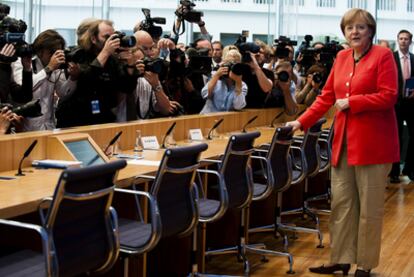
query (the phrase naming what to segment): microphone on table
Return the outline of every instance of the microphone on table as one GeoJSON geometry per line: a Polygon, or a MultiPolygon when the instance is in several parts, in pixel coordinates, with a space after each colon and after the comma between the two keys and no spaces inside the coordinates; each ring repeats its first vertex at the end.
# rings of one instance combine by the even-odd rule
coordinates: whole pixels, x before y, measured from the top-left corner
{"type": "Polygon", "coordinates": [[[249,120],[243,127],[242,130],[243,133],[246,133],[246,129],[249,124],[250,124],[258,118],[258,115],[255,116],[250,119],[249,120]]]}
{"type": "Polygon", "coordinates": [[[224,120],[224,118],[219,119],[216,123],[215,121],[215,123],[209,131],[207,137],[208,140],[212,140],[212,135],[213,131],[219,127],[224,120]]]}
{"type": "Polygon", "coordinates": [[[282,112],[281,112],[274,117],[271,122],[270,127],[276,127],[274,125],[276,120],[282,116],[284,112],[283,110],[282,112]]]}
{"type": "Polygon", "coordinates": [[[34,148],[38,141],[36,140],[34,140],[30,146],[27,149],[24,153],[22,159],[20,160],[18,170],[15,176],[25,176],[22,171],[22,163],[25,158],[28,157],[34,148]]]}
{"type": "Polygon", "coordinates": [[[116,142],[122,134],[122,131],[119,131],[111,140],[103,152],[106,153],[109,148],[110,147],[116,143],[116,142]]]}
{"type": "Polygon", "coordinates": [[[176,125],[176,122],[173,122],[172,124],[166,132],[162,142],[162,146],[160,147],[165,148],[166,148],[166,145],[165,144],[168,137],[173,131],[176,125]]]}

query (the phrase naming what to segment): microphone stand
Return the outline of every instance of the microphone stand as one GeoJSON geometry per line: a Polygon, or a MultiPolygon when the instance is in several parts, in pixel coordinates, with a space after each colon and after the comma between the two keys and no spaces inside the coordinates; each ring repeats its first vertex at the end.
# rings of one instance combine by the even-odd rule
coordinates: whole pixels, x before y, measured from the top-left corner
{"type": "Polygon", "coordinates": [[[281,112],[274,117],[271,122],[270,127],[276,127],[274,125],[275,121],[283,115],[284,111],[281,112]]]}
{"type": "Polygon", "coordinates": [[[19,163],[19,165],[17,173],[16,172],[15,176],[25,176],[25,175],[22,170],[22,163],[25,158],[28,157],[34,148],[38,141],[36,140],[35,139],[29,147],[28,147],[19,163]]]}
{"type": "Polygon", "coordinates": [[[223,118],[222,118],[218,120],[209,131],[208,134],[207,138],[208,140],[212,140],[213,139],[212,136],[212,132],[219,127],[224,120],[223,118]]]}
{"type": "Polygon", "coordinates": [[[175,123],[174,121],[167,131],[164,137],[162,142],[162,146],[160,147],[165,148],[166,148],[165,144],[168,136],[172,133],[176,125],[176,121],[175,123]]]}
{"type": "Polygon", "coordinates": [[[244,133],[246,133],[246,129],[249,124],[250,124],[258,118],[258,115],[257,115],[253,117],[243,126],[242,131],[244,133]]]}

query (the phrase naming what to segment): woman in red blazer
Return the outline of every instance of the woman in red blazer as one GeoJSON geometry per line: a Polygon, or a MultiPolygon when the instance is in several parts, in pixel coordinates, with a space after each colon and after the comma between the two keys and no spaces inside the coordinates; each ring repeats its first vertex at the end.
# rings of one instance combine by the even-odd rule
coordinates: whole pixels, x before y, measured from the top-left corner
{"type": "Polygon", "coordinates": [[[341,29],[351,47],[338,53],[332,70],[321,94],[307,111],[295,121],[287,123],[297,129],[302,128],[307,129],[326,113],[333,104],[336,109],[332,155],[332,210],[329,227],[331,238],[331,260],[329,265],[310,268],[312,272],[323,274],[331,274],[337,270],[347,274],[351,264],[357,264],[358,268],[354,276],[370,276],[370,270],[379,264],[384,198],[384,191],[391,163],[399,160],[398,135],[394,108],[397,98],[397,69],[391,50],[373,45],[372,40],[376,31],[376,23],[371,14],[361,9],[350,9],[341,19],[341,29]]]}

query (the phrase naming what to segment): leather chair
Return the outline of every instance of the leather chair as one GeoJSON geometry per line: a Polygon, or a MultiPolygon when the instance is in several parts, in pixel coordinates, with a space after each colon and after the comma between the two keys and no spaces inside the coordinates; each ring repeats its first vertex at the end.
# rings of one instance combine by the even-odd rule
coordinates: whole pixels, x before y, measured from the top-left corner
{"type": "MultiPolygon", "coordinates": [[[[141,217],[137,219],[119,218],[119,225],[120,247],[121,255],[124,259],[124,276],[128,276],[128,257],[150,252],[156,246],[160,239],[165,238],[179,236],[185,236],[191,234],[197,225],[199,217],[199,211],[197,201],[197,190],[194,182],[197,170],[199,166],[199,160],[201,153],[207,149],[207,144],[202,144],[166,149],[158,170],[155,176],[137,176],[137,182],[147,178],[153,181],[149,193],[137,190],[121,189],[116,189],[116,192],[123,193],[134,197],[141,196],[145,197],[149,200],[150,210],[150,222],[144,222],[141,217]]],[[[137,212],[139,214],[140,201],[135,201],[137,212]]]]}
{"type": "Polygon", "coordinates": [[[74,276],[85,273],[102,273],[110,269],[117,259],[119,251],[118,229],[116,212],[111,206],[115,186],[114,181],[117,171],[126,166],[126,162],[119,160],[110,163],[83,168],[69,169],[62,172],[56,187],[53,198],[44,199],[39,207],[42,225],[38,225],[0,219],[1,225],[10,227],[10,230],[17,229],[24,229],[33,231],[39,234],[42,244],[43,254],[30,250],[23,250],[0,258],[0,276],[74,276]],[[51,204],[45,214],[43,207],[47,204],[51,204]]]}

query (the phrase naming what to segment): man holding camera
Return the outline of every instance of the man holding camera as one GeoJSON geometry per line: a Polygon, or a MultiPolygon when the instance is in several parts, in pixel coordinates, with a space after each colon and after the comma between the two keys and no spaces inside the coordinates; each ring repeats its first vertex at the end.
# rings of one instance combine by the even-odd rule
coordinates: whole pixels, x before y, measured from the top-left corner
{"type": "Polygon", "coordinates": [[[248,51],[245,53],[249,53],[250,57],[250,61],[247,62],[251,70],[243,72],[243,80],[247,85],[248,89],[248,93],[246,97],[247,104],[246,108],[260,108],[264,107],[266,98],[268,94],[272,89],[274,80],[274,76],[273,72],[263,67],[265,62],[266,48],[266,44],[259,42],[255,42],[260,48],[258,53],[254,54],[248,51]]]}
{"type": "MultiPolygon", "coordinates": [[[[56,114],[58,121],[57,127],[67,127],[115,122],[116,118],[115,112],[119,93],[132,93],[136,85],[136,75],[134,75],[135,62],[129,61],[127,65],[116,57],[117,52],[128,51],[129,45],[121,45],[121,41],[125,41],[121,33],[115,33],[112,22],[108,20],[97,20],[89,24],[88,29],[79,40],[79,61],[76,61],[80,67],[76,90],[70,98],[60,101],[56,114]]],[[[127,42],[131,41],[131,38],[127,38],[127,42]]]]}
{"type": "Polygon", "coordinates": [[[137,41],[137,45],[127,53],[123,55],[123,59],[128,60],[132,59],[135,63],[135,67],[139,74],[137,81],[136,89],[131,94],[125,95],[121,95],[121,100],[118,106],[117,121],[154,118],[160,115],[167,115],[174,114],[180,105],[174,101],[170,101],[166,95],[159,79],[158,70],[163,67],[163,61],[154,57],[153,48],[156,47],[150,34],[144,31],[137,31],[134,35],[137,41]],[[159,66],[151,65],[158,63],[159,66]]]}
{"type": "Polygon", "coordinates": [[[63,50],[65,46],[65,42],[62,36],[53,30],[46,30],[39,34],[33,42],[33,46],[34,55],[32,60],[33,74],[33,99],[40,99],[40,103],[42,115],[37,117],[27,118],[23,120],[23,131],[47,130],[51,130],[56,127],[55,118],[55,107],[56,97],[63,98],[68,97],[73,93],[76,87],[76,81],[78,74],[78,67],[72,63],[67,64],[66,76],[63,66],[65,63],[65,56],[63,50]]]}
{"type": "Polygon", "coordinates": [[[322,65],[316,64],[308,68],[306,79],[302,77],[304,85],[297,87],[295,94],[296,102],[299,104],[303,104],[309,107],[320,93],[323,85],[323,77],[326,73],[325,69],[322,65]]]}

